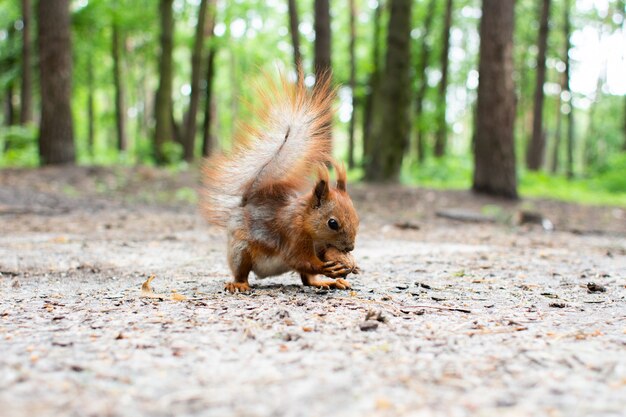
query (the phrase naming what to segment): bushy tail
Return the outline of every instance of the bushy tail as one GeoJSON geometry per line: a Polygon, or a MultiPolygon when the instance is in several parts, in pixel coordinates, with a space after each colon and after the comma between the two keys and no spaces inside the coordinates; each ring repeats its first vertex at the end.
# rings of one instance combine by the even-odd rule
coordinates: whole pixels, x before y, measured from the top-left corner
{"type": "Polygon", "coordinates": [[[245,126],[234,140],[233,149],[229,154],[222,154],[214,156],[205,161],[202,171],[203,175],[203,185],[201,209],[206,219],[211,223],[223,226],[227,224],[232,209],[240,205],[242,196],[247,193],[279,183],[298,188],[306,184],[307,178],[319,165],[330,161],[332,147],[330,133],[332,118],[331,107],[335,92],[331,89],[329,76],[318,79],[315,88],[309,92],[301,81],[305,78],[301,75],[297,84],[290,83],[283,77],[277,82],[266,76],[258,87],[258,92],[262,105],[257,112],[260,116],[256,125],[245,126]]]}

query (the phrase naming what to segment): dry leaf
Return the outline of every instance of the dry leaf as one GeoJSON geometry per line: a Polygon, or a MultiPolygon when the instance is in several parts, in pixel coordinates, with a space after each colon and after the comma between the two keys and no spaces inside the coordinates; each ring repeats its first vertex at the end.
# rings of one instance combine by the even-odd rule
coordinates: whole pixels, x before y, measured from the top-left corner
{"type": "Polygon", "coordinates": [[[153,274],[149,276],[149,278],[142,284],[141,291],[141,297],[150,298],[154,298],[163,299],[164,297],[160,295],[154,293],[150,285],[152,281],[156,276],[153,274]]]}
{"type": "Polygon", "coordinates": [[[172,292],[171,299],[175,301],[183,301],[187,300],[187,297],[181,294],[180,294],[173,290],[172,292]]]}
{"type": "Polygon", "coordinates": [[[141,289],[143,294],[144,293],[148,293],[152,294],[153,292],[151,287],[150,284],[155,277],[155,275],[153,274],[151,275],[150,275],[148,279],[143,283],[141,289]]]}
{"type": "MultiPolygon", "coordinates": [[[[150,284],[156,277],[153,273],[142,285],[141,290],[141,297],[152,298],[157,298],[163,300],[167,299],[167,297],[163,295],[154,293],[154,292],[150,284]]],[[[172,294],[169,298],[170,299],[174,301],[183,301],[187,300],[187,296],[177,293],[177,290],[172,290],[172,294]]]]}

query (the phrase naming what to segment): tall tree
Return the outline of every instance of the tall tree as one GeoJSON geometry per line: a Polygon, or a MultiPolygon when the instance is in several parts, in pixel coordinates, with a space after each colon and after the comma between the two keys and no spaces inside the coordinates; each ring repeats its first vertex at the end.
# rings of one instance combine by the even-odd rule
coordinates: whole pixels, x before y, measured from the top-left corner
{"type": "Polygon", "coordinates": [[[552,158],[550,166],[550,172],[553,174],[557,173],[559,165],[559,155],[561,143],[562,129],[562,102],[561,93],[564,89],[565,79],[565,74],[561,74],[560,90],[557,98],[556,121],[556,125],[555,129],[554,138],[552,158]]]}
{"type": "Polygon", "coordinates": [[[390,0],[390,14],[387,37],[387,47],[384,71],[382,75],[380,96],[373,104],[372,136],[374,141],[366,168],[366,179],[372,181],[396,181],[400,173],[403,157],[408,144],[410,132],[410,87],[410,41],[412,0],[390,0]]]}
{"type": "Polygon", "coordinates": [[[205,25],[208,2],[207,0],[201,0],[196,27],[191,66],[192,67],[191,82],[191,90],[189,106],[185,120],[185,125],[183,131],[183,157],[188,162],[194,160],[195,141],[197,126],[197,116],[200,98],[200,86],[203,58],[202,56],[205,36],[205,25]]]}
{"type": "Polygon", "coordinates": [[[171,141],[174,136],[172,118],[172,98],[173,70],[172,66],[173,36],[174,26],[172,5],[174,0],[160,0],[159,6],[161,30],[160,37],[160,43],[161,49],[159,63],[159,83],[156,96],[155,111],[156,124],[155,129],[155,154],[157,163],[164,163],[167,159],[163,147],[166,142],[171,141]]]}
{"type": "Polygon", "coordinates": [[[321,76],[330,72],[331,68],[331,22],[329,0],[315,0],[314,5],[314,24],[315,30],[314,53],[314,72],[317,80],[321,76]]]}
{"type": "Polygon", "coordinates": [[[623,123],[623,134],[624,138],[623,139],[622,150],[626,152],[626,94],[624,97],[624,104],[623,123]]]}
{"type": "Polygon", "coordinates": [[[349,0],[350,12],[350,40],[349,44],[350,66],[350,86],[352,98],[352,110],[349,125],[348,157],[348,164],[349,168],[353,168],[355,164],[354,159],[354,149],[355,145],[354,140],[357,105],[356,82],[356,56],[355,52],[356,34],[356,11],[355,0],[349,0]]]}
{"type": "Polygon", "coordinates": [[[363,157],[365,162],[373,152],[371,152],[373,139],[371,134],[373,103],[377,94],[379,89],[380,69],[380,46],[381,28],[382,0],[379,0],[374,10],[373,47],[372,53],[373,69],[369,75],[368,88],[365,98],[363,113],[363,157]]]}
{"type": "Polygon", "coordinates": [[[120,151],[127,151],[126,121],[125,90],[122,77],[121,61],[120,52],[122,42],[120,40],[119,26],[116,20],[117,16],[113,16],[112,29],[112,43],[111,41],[113,64],[113,70],[115,93],[115,111],[116,121],[117,149],[120,151]]]}
{"type": "Polygon", "coordinates": [[[22,0],[22,18],[23,26],[22,31],[23,35],[22,40],[22,72],[21,95],[20,124],[25,124],[32,121],[32,57],[31,22],[31,5],[30,0],[22,0]]]}
{"type": "MultiPolygon", "coordinates": [[[[9,126],[12,125],[17,124],[18,120],[18,115],[15,104],[15,81],[13,76],[11,76],[6,86],[6,91],[5,124],[9,126]]],[[[16,64],[17,58],[12,52],[14,44],[16,38],[15,33],[15,22],[11,21],[7,33],[7,43],[10,47],[11,50],[2,62],[7,71],[11,71],[16,64]]]]}
{"type": "Polygon", "coordinates": [[[570,38],[571,34],[570,5],[570,0],[565,0],[564,13],[564,24],[565,46],[565,73],[564,90],[568,99],[567,112],[568,127],[567,132],[567,148],[566,171],[567,178],[573,178],[573,160],[574,138],[574,130],[573,99],[570,85],[571,69],[569,54],[571,47],[571,42],[570,38]]]}
{"type": "Polygon", "coordinates": [[[75,154],[73,136],[73,123],[71,109],[72,56],[69,0],[39,0],[37,10],[39,60],[41,91],[41,120],[39,136],[39,156],[42,164],[60,164],[75,163],[75,154]]]}
{"type": "Polygon", "coordinates": [[[513,77],[513,37],[515,0],[483,0],[482,15],[480,26],[479,72],[476,124],[474,142],[474,160],[473,191],[511,198],[517,198],[517,185],[514,142],[515,96],[513,77]]]}
{"type": "Polygon", "coordinates": [[[436,0],[430,0],[427,6],[426,13],[422,26],[423,32],[421,39],[420,59],[417,65],[418,89],[416,97],[415,118],[417,122],[416,144],[416,152],[419,163],[423,161],[425,157],[425,126],[423,114],[423,105],[428,85],[427,74],[426,72],[430,55],[430,47],[428,38],[430,33],[435,12],[436,0]]]}
{"type": "Polygon", "coordinates": [[[293,49],[293,55],[294,67],[296,71],[297,77],[299,78],[301,74],[300,68],[301,62],[300,42],[299,29],[299,18],[296,0],[288,0],[289,27],[290,31],[293,49]]]}
{"type": "Polygon", "coordinates": [[[209,13],[209,17],[206,22],[205,33],[211,38],[211,42],[207,57],[205,85],[206,84],[204,107],[203,137],[202,148],[202,154],[205,158],[212,153],[215,143],[213,135],[214,104],[213,95],[213,83],[215,76],[215,67],[214,62],[217,51],[215,39],[213,39],[214,30],[216,19],[216,12],[215,1],[212,1],[209,13]]]}
{"type": "Polygon", "coordinates": [[[536,83],[534,97],[532,137],[528,145],[526,156],[526,163],[529,170],[536,171],[540,169],[543,164],[545,145],[545,136],[543,124],[544,87],[546,71],[546,56],[548,33],[548,28],[550,5],[550,0],[543,0],[540,9],[540,25],[537,44],[538,50],[536,69],[536,83]]]}
{"type": "Polygon", "coordinates": [[[443,47],[441,57],[441,78],[439,86],[439,101],[437,109],[437,129],[436,133],[434,153],[436,157],[440,157],[444,155],[446,146],[447,138],[446,105],[446,101],[448,78],[449,54],[449,42],[452,23],[452,14],[453,4],[452,0],[447,0],[446,2],[443,37],[443,47]]]}
{"type": "Polygon", "coordinates": [[[95,85],[94,84],[94,71],[93,60],[90,56],[87,63],[87,110],[88,132],[88,151],[90,156],[94,157],[95,133],[95,117],[94,94],[95,85]]]}

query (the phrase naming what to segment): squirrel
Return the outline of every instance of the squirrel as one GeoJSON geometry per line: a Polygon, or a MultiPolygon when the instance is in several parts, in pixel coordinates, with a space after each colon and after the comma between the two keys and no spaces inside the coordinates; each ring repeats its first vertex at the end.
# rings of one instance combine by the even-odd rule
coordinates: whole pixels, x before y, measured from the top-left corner
{"type": "Polygon", "coordinates": [[[350,252],[354,249],[359,219],[347,190],[346,169],[332,159],[330,127],[332,120],[331,106],[336,91],[330,87],[330,75],[319,77],[312,91],[306,89],[301,72],[298,83],[290,83],[283,75],[278,82],[267,76],[257,88],[262,105],[259,111],[259,126],[244,126],[234,140],[233,148],[229,154],[218,154],[206,159],[202,169],[202,182],[200,210],[207,221],[227,229],[228,245],[227,254],[234,281],[226,284],[224,289],[232,293],[249,291],[248,275],[252,270],[259,279],[292,271],[299,272],[303,285],[324,288],[349,289],[350,285],[345,276],[359,271],[350,252]],[[331,187],[328,168],[329,164],[334,166],[336,184],[331,187]],[[311,185],[310,178],[317,173],[315,183],[311,185]]]}

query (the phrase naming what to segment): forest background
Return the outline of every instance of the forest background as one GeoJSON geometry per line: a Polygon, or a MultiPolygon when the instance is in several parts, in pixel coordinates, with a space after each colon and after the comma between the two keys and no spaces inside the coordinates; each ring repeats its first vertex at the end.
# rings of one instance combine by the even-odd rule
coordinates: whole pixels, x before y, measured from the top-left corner
{"type": "Polygon", "coordinates": [[[596,204],[626,205],[626,5],[624,0],[494,0],[351,1],[304,0],[230,1],[219,0],[13,0],[0,3],[0,96],[3,108],[0,118],[0,168],[72,163],[117,166],[147,164],[167,165],[172,170],[194,169],[201,157],[228,147],[239,122],[253,118],[244,102],[256,103],[254,85],[264,73],[279,70],[296,80],[295,62],[302,62],[306,85],[313,86],[318,71],[332,70],[334,84],[339,86],[333,135],[336,155],[350,165],[351,178],[377,182],[400,182],[438,188],[468,188],[504,196],[543,196],[596,204]],[[480,90],[481,73],[494,84],[480,90]],[[510,54],[488,55],[499,47],[510,54]],[[489,74],[502,74],[501,83],[489,74]],[[498,152],[510,146],[504,157],[498,152]]]}

